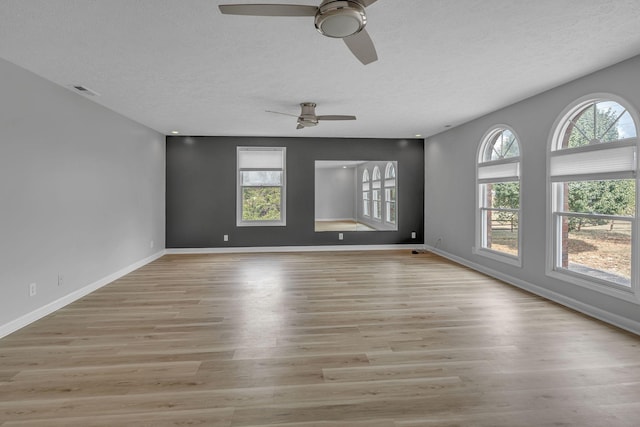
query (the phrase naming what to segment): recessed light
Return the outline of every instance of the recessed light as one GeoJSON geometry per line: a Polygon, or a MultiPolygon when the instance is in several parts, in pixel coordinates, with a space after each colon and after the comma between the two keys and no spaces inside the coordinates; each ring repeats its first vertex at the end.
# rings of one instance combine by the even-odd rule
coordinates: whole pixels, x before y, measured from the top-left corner
{"type": "Polygon", "coordinates": [[[179,134],[179,131],[175,130],[171,131],[170,133],[175,135],[179,134]]]}
{"type": "Polygon", "coordinates": [[[415,134],[415,137],[419,138],[423,136],[420,134],[415,134]]]}

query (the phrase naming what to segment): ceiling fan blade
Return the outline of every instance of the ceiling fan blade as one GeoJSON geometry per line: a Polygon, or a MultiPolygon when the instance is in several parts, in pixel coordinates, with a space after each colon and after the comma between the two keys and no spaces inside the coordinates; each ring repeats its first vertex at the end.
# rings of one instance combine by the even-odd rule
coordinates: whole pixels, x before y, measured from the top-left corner
{"type": "Polygon", "coordinates": [[[378,0],[360,0],[360,2],[363,6],[367,7],[376,2],[378,0]]]}
{"type": "Polygon", "coordinates": [[[318,10],[317,6],[278,4],[239,4],[235,5],[219,5],[220,12],[224,14],[240,15],[261,16],[315,16],[318,10]]]}
{"type": "Polygon", "coordinates": [[[353,35],[343,38],[344,41],[347,46],[356,57],[359,60],[365,65],[375,61],[378,59],[374,44],[367,31],[365,29],[353,35]]]}
{"type": "Polygon", "coordinates": [[[346,115],[324,115],[320,116],[316,116],[317,120],[356,120],[356,116],[346,115]]]}
{"type": "Polygon", "coordinates": [[[297,130],[305,128],[304,127],[304,126],[300,124],[298,124],[296,128],[297,130]]]}
{"type": "Polygon", "coordinates": [[[285,113],[269,110],[265,110],[265,112],[277,114],[289,116],[294,117],[298,117],[298,115],[291,114],[287,113],[285,113]]]}

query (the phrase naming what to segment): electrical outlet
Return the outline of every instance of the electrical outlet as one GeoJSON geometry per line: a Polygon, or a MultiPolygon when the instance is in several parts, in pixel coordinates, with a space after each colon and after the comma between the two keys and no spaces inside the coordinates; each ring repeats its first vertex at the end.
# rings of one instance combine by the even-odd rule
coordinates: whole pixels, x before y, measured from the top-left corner
{"type": "Polygon", "coordinates": [[[412,232],[411,233],[411,238],[414,239],[416,238],[416,232],[414,231],[412,232]]]}
{"type": "Polygon", "coordinates": [[[344,236],[343,233],[338,233],[338,238],[339,240],[343,240],[344,236]]]}
{"type": "Polygon", "coordinates": [[[29,296],[32,297],[36,295],[37,291],[37,287],[36,283],[31,283],[29,286],[29,296]]]}
{"type": "Polygon", "coordinates": [[[225,234],[224,236],[223,234],[223,240],[224,242],[228,242],[229,240],[229,235],[225,234]]]}
{"type": "Polygon", "coordinates": [[[64,282],[64,276],[62,274],[58,274],[58,287],[63,286],[64,282]]]}

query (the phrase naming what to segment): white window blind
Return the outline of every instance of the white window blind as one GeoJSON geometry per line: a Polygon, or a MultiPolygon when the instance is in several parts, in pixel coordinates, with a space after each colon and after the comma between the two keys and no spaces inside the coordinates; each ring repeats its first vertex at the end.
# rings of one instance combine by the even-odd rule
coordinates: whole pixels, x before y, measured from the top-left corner
{"type": "Polygon", "coordinates": [[[631,172],[636,171],[636,150],[635,146],[625,146],[621,147],[611,148],[574,153],[561,154],[552,156],[550,160],[550,174],[553,181],[559,181],[563,177],[581,175],[590,175],[610,173],[631,172]]]}
{"type": "Polygon", "coordinates": [[[478,177],[479,181],[487,182],[497,180],[518,180],[520,175],[519,162],[512,162],[510,163],[506,163],[487,165],[478,167],[478,177]]]}
{"type": "Polygon", "coordinates": [[[241,169],[283,169],[284,161],[283,149],[246,149],[240,148],[238,151],[238,167],[241,169]]]}

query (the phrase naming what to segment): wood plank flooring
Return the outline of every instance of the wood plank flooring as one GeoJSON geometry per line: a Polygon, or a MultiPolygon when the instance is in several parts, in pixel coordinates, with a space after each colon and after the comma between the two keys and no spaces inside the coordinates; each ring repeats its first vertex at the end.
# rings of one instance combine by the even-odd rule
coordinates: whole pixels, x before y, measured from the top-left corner
{"type": "Polygon", "coordinates": [[[341,221],[337,220],[335,221],[315,221],[315,226],[314,231],[318,232],[337,231],[375,231],[375,229],[365,224],[356,221],[350,220],[343,220],[341,221]]]}
{"type": "Polygon", "coordinates": [[[369,252],[193,255],[167,255],[0,341],[0,425],[45,427],[152,426],[408,427],[437,426],[637,426],[640,415],[640,338],[430,254],[412,254],[408,251],[375,251],[369,252]]]}

